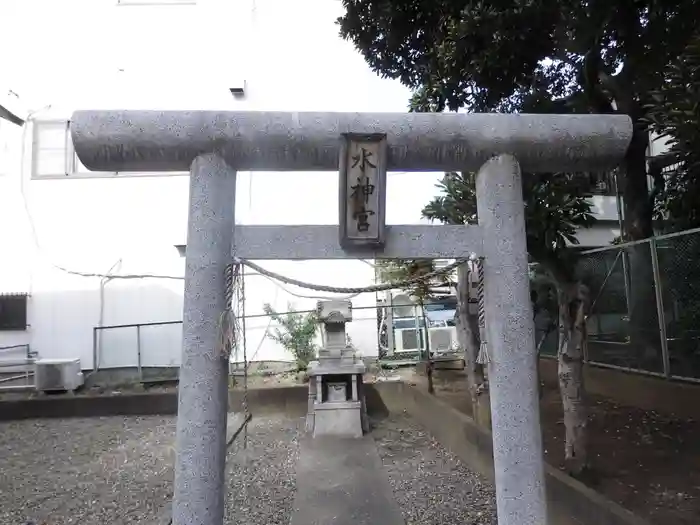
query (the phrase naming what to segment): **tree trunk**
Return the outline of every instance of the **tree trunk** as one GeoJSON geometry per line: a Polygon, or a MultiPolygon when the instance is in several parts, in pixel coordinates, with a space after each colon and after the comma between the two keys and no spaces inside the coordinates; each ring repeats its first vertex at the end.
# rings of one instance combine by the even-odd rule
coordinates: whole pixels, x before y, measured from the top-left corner
{"type": "Polygon", "coordinates": [[[565,468],[572,476],[581,477],[589,468],[587,449],[587,429],[588,419],[583,371],[583,350],[586,338],[586,316],[589,305],[589,291],[582,283],[558,283],[559,321],[558,376],[563,409],[565,432],[565,468]]]}
{"type": "Polygon", "coordinates": [[[480,341],[479,337],[478,316],[469,313],[469,269],[463,265],[458,268],[457,296],[458,300],[456,329],[459,346],[464,350],[468,389],[471,401],[474,420],[483,428],[491,429],[490,401],[488,386],[484,372],[484,367],[477,362],[480,341]]]}
{"type": "Polygon", "coordinates": [[[428,393],[432,395],[435,393],[434,387],[433,372],[433,364],[431,360],[430,359],[427,363],[427,375],[428,389],[428,393]]]}
{"type": "Polygon", "coordinates": [[[655,281],[651,256],[651,243],[641,243],[626,248],[630,279],[629,283],[630,297],[629,302],[630,306],[628,332],[631,350],[629,354],[629,361],[625,363],[619,363],[624,366],[657,372],[661,372],[663,368],[663,361],[661,355],[661,335],[659,329],[659,314],[657,310],[655,290],[655,281]]]}
{"type": "MultiPolygon", "coordinates": [[[[643,243],[626,248],[626,256],[628,261],[630,290],[629,335],[631,347],[630,357],[636,356],[636,362],[622,363],[623,365],[656,371],[660,371],[662,364],[660,335],[658,329],[658,313],[656,309],[654,282],[650,248],[649,244],[643,243]]],[[[624,204],[624,241],[633,241],[645,239],[653,236],[653,202],[648,189],[646,155],[649,141],[647,131],[637,124],[629,149],[622,163],[622,192],[624,204]]]]}
{"type": "MultiPolygon", "coordinates": [[[[428,394],[434,394],[433,363],[430,346],[429,333],[429,326],[426,314],[425,316],[424,300],[421,298],[419,301],[421,310],[421,314],[423,322],[423,332],[425,335],[425,348],[426,372],[428,388],[428,394]]],[[[420,344],[420,338],[418,340],[420,344]]]]}
{"type": "Polygon", "coordinates": [[[624,209],[624,240],[631,241],[645,239],[653,235],[653,205],[651,201],[647,179],[647,172],[646,155],[649,142],[647,131],[635,121],[635,129],[630,145],[621,165],[619,181],[621,186],[624,209]]]}

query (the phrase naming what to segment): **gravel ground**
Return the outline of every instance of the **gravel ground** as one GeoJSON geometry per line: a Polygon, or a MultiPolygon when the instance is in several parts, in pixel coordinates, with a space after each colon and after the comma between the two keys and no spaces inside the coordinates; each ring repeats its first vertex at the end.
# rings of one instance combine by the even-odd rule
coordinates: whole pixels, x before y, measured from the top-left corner
{"type": "MultiPolygon", "coordinates": [[[[148,523],[156,519],[171,496],[173,471],[175,418],[152,416],[53,420],[34,420],[0,423],[0,525],[22,525],[29,519],[40,525],[120,525],[148,523]]],[[[374,435],[391,484],[408,525],[438,525],[460,523],[491,525],[496,523],[493,491],[489,484],[466,468],[407,418],[398,416],[377,422],[374,435]]],[[[303,430],[303,419],[269,418],[253,419],[248,430],[248,445],[244,450],[242,434],[232,448],[227,463],[228,495],[225,525],[271,525],[288,523],[295,493],[295,467],[298,455],[298,441],[303,430]]]]}
{"type": "Polygon", "coordinates": [[[378,446],[379,453],[407,525],[450,525],[457,524],[496,525],[495,493],[493,487],[486,479],[470,470],[409,418],[397,414],[388,418],[375,422],[374,436],[378,446]]]}
{"type": "Polygon", "coordinates": [[[106,417],[108,418],[34,420],[0,423],[0,524],[5,525],[20,525],[31,519],[39,525],[100,525],[108,523],[116,525],[135,524],[156,516],[159,508],[169,495],[172,477],[174,421],[173,417],[146,417],[140,418],[106,417]]]}
{"type": "MultiPolygon", "coordinates": [[[[172,493],[175,421],[174,417],[108,418],[27,420],[0,424],[0,525],[22,525],[29,519],[40,525],[101,525],[108,523],[112,525],[143,524],[156,519],[172,493]]],[[[249,427],[247,449],[243,449],[241,439],[233,446],[227,462],[229,488],[226,525],[269,525],[287,523],[294,496],[294,472],[298,448],[297,438],[302,420],[264,418],[252,421],[249,427]]]]}
{"type": "Polygon", "coordinates": [[[243,450],[243,433],[234,443],[227,461],[227,474],[229,482],[229,494],[226,504],[226,525],[267,525],[288,524],[296,489],[295,471],[298,454],[298,440],[303,430],[304,419],[266,418],[252,420],[248,428],[248,446],[243,450]]]}

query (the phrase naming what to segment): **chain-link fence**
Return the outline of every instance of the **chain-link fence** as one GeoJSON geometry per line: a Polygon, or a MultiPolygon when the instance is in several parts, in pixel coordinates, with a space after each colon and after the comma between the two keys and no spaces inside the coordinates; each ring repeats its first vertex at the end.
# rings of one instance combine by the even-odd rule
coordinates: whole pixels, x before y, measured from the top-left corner
{"type": "Polygon", "coordinates": [[[577,277],[589,287],[592,301],[587,325],[589,336],[585,359],[591,363],[677,378],[700,380],[700,264],[700,229],[584,252],[577,266],[577,277]]]}

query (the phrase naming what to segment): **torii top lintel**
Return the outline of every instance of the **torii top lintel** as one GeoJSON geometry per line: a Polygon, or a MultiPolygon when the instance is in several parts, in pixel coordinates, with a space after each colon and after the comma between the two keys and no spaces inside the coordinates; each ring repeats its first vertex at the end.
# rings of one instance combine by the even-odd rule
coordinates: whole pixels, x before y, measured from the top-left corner
{"type": "Polygon", "coordinates": [[[342,133],[386,133],[388,148],[387,169],[394,171],[451,171],[476,170],[492,156],[503,153],[515,155],[524,172],[593,171],[611,169],[621,161],[632,138],[632,121],[625,115],[464,114],[449,113],[353,113],[279,112],[87,110],[74,112],[71,121],[72,138],[78,158],[88,169],[96,171],[147,172],[187,171],[195,158],[202,154],[216,152],[239,171],[337,171],[342,133]]]}

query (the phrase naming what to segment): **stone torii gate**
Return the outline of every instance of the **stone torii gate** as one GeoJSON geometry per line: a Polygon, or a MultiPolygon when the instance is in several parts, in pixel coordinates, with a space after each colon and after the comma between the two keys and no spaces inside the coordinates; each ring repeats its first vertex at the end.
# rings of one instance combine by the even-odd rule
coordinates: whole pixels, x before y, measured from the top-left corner
{"type": "MultiPolygon", "coordinates": [[[[226,308],[224,272],[235,256],[242,259],[463,258],[474,252],[484,257],[486,323],[491,359],[489,365],[498,517],[500,525],[541,525],[547,522],[539,415],[533,318],[529,294],[521,172],[595,171],[614,168],[626,152],[633,131],[630,118],[616,115],[392,114],[169,111],[78,111],[72,117],[72,137],[77,156],[88,169],[97,171],[144,172],[190,171],[190,201],[186,261],[182,364],[180,374],[173,509],[173,525],[221,525],[224,513],[224,475],[228,369],[226,359],[216,354],[219,315],[226,308]],[[377,217],[370,242],[339,242],[339,226],[234,226],[236,171],[336,171],[347,162],[348,132],[381,142],[376,152],[388,170],[433,172],[477,170],[478,226],[383,226],[383,217],[377,217]]],[[[346,214],[341,217],[342,238],[348,241],[346,214]]],[[[348,208],[341,198],[341,214],[348,208]]]]}

